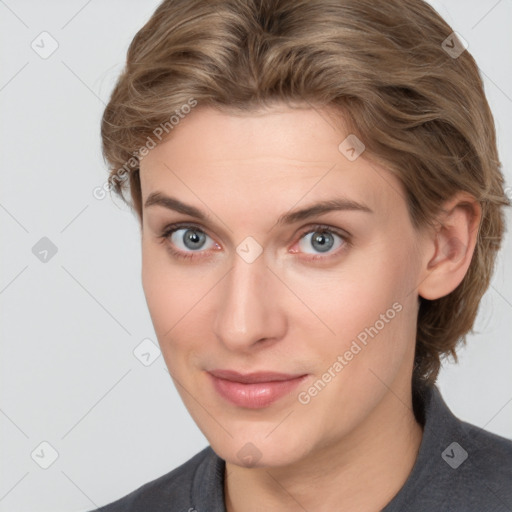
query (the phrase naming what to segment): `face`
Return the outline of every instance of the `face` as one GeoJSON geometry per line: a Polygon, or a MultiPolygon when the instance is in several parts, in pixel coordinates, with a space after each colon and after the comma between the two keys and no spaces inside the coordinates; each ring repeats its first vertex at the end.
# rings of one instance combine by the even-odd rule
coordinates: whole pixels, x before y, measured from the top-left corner
{"type": "Polygon", "coordinates": [[[274,466],[290,464],[347,439],[387,403],[390,388],[399,393],[410,388],[417,314],[417,289],[421,263],[421,238],[411,224],[401,183],[389,172],[350,149],[346,133],[329,120],[331,112],[275,106],[268,110],[234,115],[199,106],[175,127],[171,137],[156,147],[141,161],[141,184],[144,207],[142,233],[142,280],[147,303],[165,362],[186,407],[214,450],[227,461],[239,465],[274,466]],[[332,208],[312,208],[320,203],[332,208]]]}

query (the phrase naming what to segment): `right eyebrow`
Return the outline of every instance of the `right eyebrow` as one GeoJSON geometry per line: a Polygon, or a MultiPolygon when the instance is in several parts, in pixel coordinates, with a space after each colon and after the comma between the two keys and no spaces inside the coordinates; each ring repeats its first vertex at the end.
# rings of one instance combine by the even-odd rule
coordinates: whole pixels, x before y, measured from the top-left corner
{"type": "Polygon", "coordinates": [[[204,213],[199,209],[193,206],[184,203],[175,198],[163,194],[159,192],[154,192],[149,195],[144,204],[144,209],[154,205],[158,205],[168,209],[194,217],[204,221],[211,219],[210,215],[204,213]]]}

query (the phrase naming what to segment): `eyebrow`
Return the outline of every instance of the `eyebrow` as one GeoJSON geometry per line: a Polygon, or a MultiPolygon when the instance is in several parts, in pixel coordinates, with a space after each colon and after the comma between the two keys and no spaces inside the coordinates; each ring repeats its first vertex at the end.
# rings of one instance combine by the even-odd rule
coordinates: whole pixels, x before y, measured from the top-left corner
{"type": "MultiPolygon", "coordinates": [[[[301,221],[314,216],[319,215],[333,211],[358,211],[370,213],[374,213],[368,206],[346,198],[334,198],[327,200],[321,201],[299,210],[288,212],[280,216],[277,222],[278,225],[291,224],[301,221]]],[[[144,208],[156,205],[206,221],[211,219],[210,215],[193,206],[182,202],[175,198],[167,196],[159,192],[154,192],[149,195],[144,204],[144,208]]]]}

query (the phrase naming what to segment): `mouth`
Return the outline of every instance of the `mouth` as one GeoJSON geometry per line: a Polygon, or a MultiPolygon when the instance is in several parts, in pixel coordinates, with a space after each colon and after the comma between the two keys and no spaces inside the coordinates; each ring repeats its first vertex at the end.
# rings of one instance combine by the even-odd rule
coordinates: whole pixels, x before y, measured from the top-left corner
{"type": "Polygon", "coordinates": [[[222,398],[237,406],[252,409],[258,409],[266,407],[286,396],[302,382],[309,375],[305,374],[287,374],[272,372],[257,372],[245,374],[230,370],[214,370],[207,372],[214,388],[222,398]]]}

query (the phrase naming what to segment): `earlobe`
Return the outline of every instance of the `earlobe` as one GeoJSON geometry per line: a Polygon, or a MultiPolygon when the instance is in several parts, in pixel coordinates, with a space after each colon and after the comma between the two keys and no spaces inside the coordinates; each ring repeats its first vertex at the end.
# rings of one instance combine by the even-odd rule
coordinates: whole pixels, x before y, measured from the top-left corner
{"type": "Polygon", "coordinates": [[[443,212],[438,218],[438,228],[432,232],[429,246],[433,250],[433,254],[426,262],[421,283],[418,287],[418,294],[425,299],[434,300],[449,294],[461,283],[470,265],[476,244],[482,212],[480,204],[473,196],[464,192],[460,192],[444,205],[443,212]]]}

